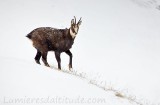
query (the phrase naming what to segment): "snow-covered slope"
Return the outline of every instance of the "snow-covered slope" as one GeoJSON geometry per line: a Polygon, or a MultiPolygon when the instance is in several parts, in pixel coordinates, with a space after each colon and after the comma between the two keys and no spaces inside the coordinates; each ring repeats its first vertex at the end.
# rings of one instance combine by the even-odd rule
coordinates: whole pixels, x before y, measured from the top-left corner
{"type": "Polygon", "coordinates": [[[150,9],[156,9],[160,10],[160,1],[158,0],[130,0],[132,1],[136,4],[140,6],[141,7],[147,8],[150,9]]]}
{"type": "MultiPolygon", "coordinates": [[[[1,0],[0,3],[0,45],[1,49],[0,54],[0,74],[0,81],[2,85],[0,92],[1,102],[3,102],[3,96],[17,98],[16,94],[21,97],[42,96],[46,96],[51,95],[55,96],[60,94],[60,97],[63,93],[67,96],[75,97],[74,93],[82,96],[96,96],[104,98],[111,104],[122,104],[120,100],[115,97],[115,93],[113,91],[121,93],[125,98],[145,104],[156,104],[160,103],[160,81],[159,77],[160,71],[160,34],[159,36],[160,19],[159,0],[97,0],[93,1],[79,0],[33,0],[24,1],[20,0],[1,0]],[[34,62],[34,58],[36,51],[32,46],[32,43],[25,37],[29,32],[35,28],[43,26],[49,26],[57,28],[65,28],[70,26],[70,22],[74,15],[78,18],[82,16],[82,24],[73,46],[71,50],[73,54],[73,65],[75,72],[86,74],[87,79],[83,80],[71,75],[65,74],[67,73],[56,71],[53,67],[52,70],[38,65],[34,62]],[[105,91],[100,87],[105,87],[106,90],[112,90],[111,95],[105,91]],[[53,93],[56,92],[57,94],[50,93],[52,88],[54,88],[53,93]],[[71,90],[74,85],[76,90],[71,90]],[[55,79],[53,85],[51,82],[55,79]],[[89,90],[94,87],[93,91],[89,90]],[[82,84],[85,88],[81,87],[82,84]],[[97,93],[93,92],[97,90],[97,93]]],[[[48,56],[48,61],[51,66],[58,67],[53,52],[50,52],[48,56]]],[[[64,54],[61,55],[62,61],[62,67],[67,70],[68,60],[68,56],[64,54]]],[[[130,104],[126,101],[124,101],[125,104],[130,104]]]]}
{"type": "Polygon", "coordinates": [[[86,80],[79,77],[74,76],[69,73],[67,74],[63,72],[53,69],[33,64],[24,60],[12,58],[1,58],[0,82],[1,85],[0,90],[0,105],[4,105],[4,104],[8,105],[27,104],[32,105],[46,104],[44,105],[58,104],[62,105],[69,104],[82,104],[86,105],[91,104],[100,104],[104,105],[108,104],[121,105],[131,105],[135,104],[136,105],[135,102],[131,103],[127,100],[122,98],[116,97],[114,93],[110,91],[106,92],[92,85],[87,81],[86,80]]]}

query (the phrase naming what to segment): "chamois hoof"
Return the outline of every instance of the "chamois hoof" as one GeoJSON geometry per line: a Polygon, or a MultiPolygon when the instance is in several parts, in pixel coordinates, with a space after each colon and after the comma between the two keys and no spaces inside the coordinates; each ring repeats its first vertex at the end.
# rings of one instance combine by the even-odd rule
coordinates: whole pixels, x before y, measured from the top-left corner
{"type": "Polygon", "coordinates": [[[40,62],[41,61],[35,60],[37,64],[40,64],[40,62]]]}
{"type": "Polygon", "coordinates": [[[47,67],[50,67],[49,64],[44,65],[47,67]]]}
{"type": "Polygon", "coordinates": [[[71,65],[69,65],[69,70],[72,71],[73,69],[71,65]]]}

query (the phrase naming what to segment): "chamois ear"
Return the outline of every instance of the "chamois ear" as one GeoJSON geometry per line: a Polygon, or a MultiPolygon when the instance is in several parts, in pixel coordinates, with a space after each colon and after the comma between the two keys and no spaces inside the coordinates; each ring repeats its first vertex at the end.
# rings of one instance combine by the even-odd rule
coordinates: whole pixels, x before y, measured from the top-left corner
{"type": "Polygon", "coordinates": [[[80,26],[82,22],[83,21],[79,21],[78,24],[78,26],[80,26]]]}
{"type": "Polygon", "coordinates": [[[80,17],[80,19],[77,24],[79,25],[77,26],[80,26],[82,22],[81,19],[80,17]]]}
{"type": "Polygon", "coordinates": [[[71,25],[75,24],[74,23],[74,19],[71,20],[71,25]]]}

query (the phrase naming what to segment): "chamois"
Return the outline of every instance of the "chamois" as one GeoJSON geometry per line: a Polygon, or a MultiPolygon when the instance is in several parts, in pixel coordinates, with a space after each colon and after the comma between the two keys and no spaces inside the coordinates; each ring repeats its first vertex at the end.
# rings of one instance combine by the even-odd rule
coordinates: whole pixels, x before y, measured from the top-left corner
{"type": "Polygon", "coordinates": [[[33,46],[36,48],[37,52],[35,58],[36,63],[39,64],[40,64],[40,59],[42,55],[42,60],[45,65],[45,66],[50,67],[47,61],[47,57],[48,51],[53,51],[55,52],[55,56],[58,63],[58,69],[61,69],[61,60],[60,55],[63,51],[64,52],[70,57],[69,64],[69,71],[72,67],[72,54],[70,50],[74,42],[74,40],[78,32],[79,28],[82,22],[81,19],[81,17],[77,23],[76,22],[76,18],[74,15],[74,19],[71,20],[71,25],[69,29],[60,29],[49,27],[43,27],[37,28],[30,32],[26,37],[28,37],[33,42],[33,46]]]}

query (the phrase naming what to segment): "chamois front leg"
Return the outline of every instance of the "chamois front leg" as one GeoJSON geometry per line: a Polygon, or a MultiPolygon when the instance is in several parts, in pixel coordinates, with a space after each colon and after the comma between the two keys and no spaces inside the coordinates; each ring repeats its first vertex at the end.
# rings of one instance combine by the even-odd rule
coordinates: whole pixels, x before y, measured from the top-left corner
{"type": "Polygon", "coordinates": [[[40,61],[39,61],[41,57],[41,52],[37,50],[37,53],[35,57],[35,60],[37,64],[40,64],[40,61]]]}
{"type": "Polygon", "coordinates": [[[47,52],[43,52],[42,55],[42,61],[44,62],[45,66],[50,67],[47,61],[47,52]]]}
{"type": "Polygon", "coordinates": [[[72,51],[68,50],[65,52],[68,56],[69,55],[70,58],[69,63],[69,70],[73,69],[72,68],[72,57],[73,57],[71,52],[72,51]]]}
{"type": "Polygon", "coordinates": [[[61,53],[57,51],[55,51],[55,56],[58,63],[58,69],[62,70],[61,69],[61,60],[60,55],[61,53]]]}

